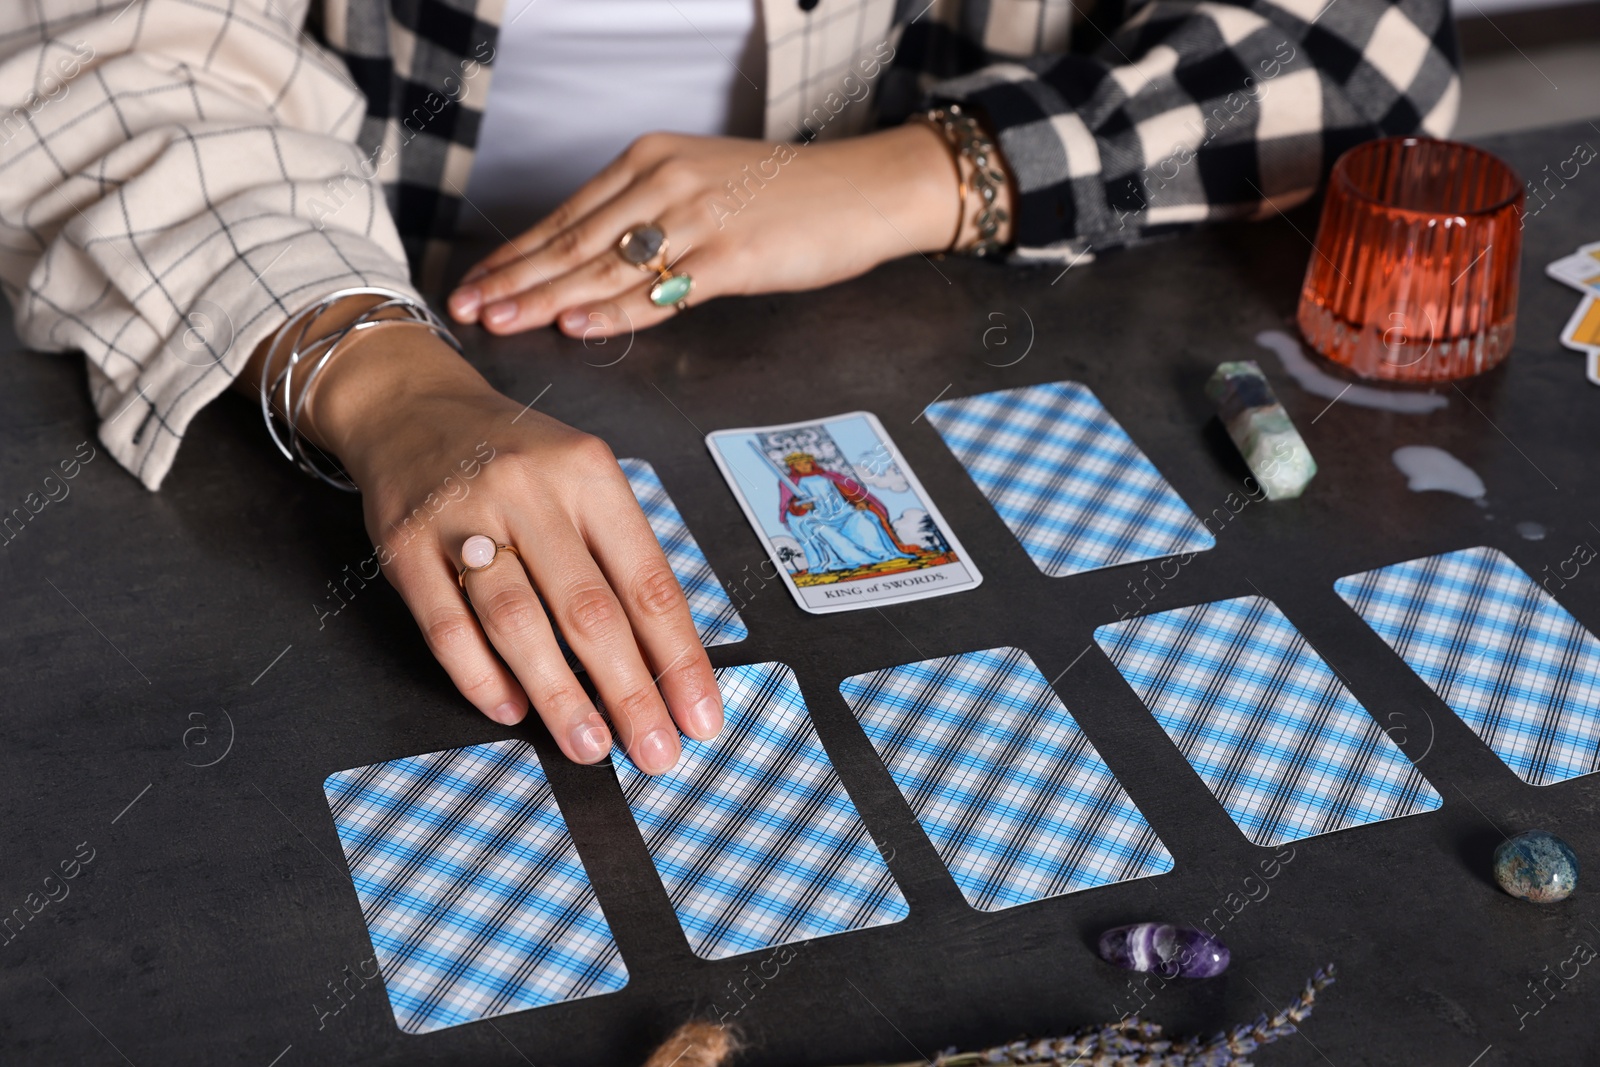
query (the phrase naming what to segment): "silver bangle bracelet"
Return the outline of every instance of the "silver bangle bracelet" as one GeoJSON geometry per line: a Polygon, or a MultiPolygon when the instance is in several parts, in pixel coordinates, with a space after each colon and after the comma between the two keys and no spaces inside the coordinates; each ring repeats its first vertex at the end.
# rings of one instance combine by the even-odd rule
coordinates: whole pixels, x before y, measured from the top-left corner
{"type": "Polygon", "coordinates": [[[298,426],[314,383],[349,335],[387,325],[420,325],[434,333],[461,354],[461,345],[432,310],[410,295],[379,287],[358,287],[336,291],[292,316],[278,331],[270,345],[261,370],[260,399],[263,420],[278,451],[305,472],[334,487],[351,492],[360,491],[339,464],[301,434],[298,426]],[[336,331],[307,343],[305,337],[313,322],[340,301],[353,296],[374,296],[383,298],[336,331]],[[271,370],[279,361],[279,351],[292,335],[288,353],[275,377],[271,370]],[[404,317],[378,318],[381,313],[403,310],[404,317]],[[282,391],[281,411],[276,410],[272,401],[282,391]],[[295,372],[302,362],[309,363],[303,375],[295,372]]]}

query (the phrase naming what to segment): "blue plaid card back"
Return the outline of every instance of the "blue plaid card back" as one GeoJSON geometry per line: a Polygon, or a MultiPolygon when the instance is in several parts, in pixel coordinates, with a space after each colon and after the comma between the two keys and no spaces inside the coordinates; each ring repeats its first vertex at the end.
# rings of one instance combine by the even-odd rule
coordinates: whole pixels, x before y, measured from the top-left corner
{"type": "Polygon", "coordinates": [[[969,904],[979,910],[992,911],[1093,887],[1163,873],[1173,868],[1171,856],[1028,655],[1016,648],[997,648],[903,665],[847,678],[840,690],[969,904]]]}
{"type": "Polygon", "coordinates": [[[1246,837],[1257,845],[1272,846],[1350,827],[1436,809],[1443,801],[1281,611],[1265,597],[1247,597],[1198,605],[1102,626],[1094,634],[1097,642],[1246,837]]]}
{"type": "Polygon", "coordinates": [[[1485,546],[1406,561],[1336,581],[1335,590],[1522,781],[1543,786],[1600,770],[1600,642],[1502,552],[1485,546]]]}
{"type": "Polygon", "coordinates": [[[1056,382],[937,402],[928,407],[927,416],[1041,572],[1054,577],[1213,548],[1216,540],[1088,388],[1075,382],[1056,382]]]}
{"type": "Polygon", "coordinates": [[[694,624],[703,646],[710,647],[742,641],[748,637],[748,630],[651,464],[640,459],[619,459],[619,463],[686,596],[694,624]]]}
{"type": "Polygon", "coordinates": [[[724,668],[716,672],[725,708],[725,729],[712,742],[683,741],[683,756],[674,771],[653,778],[638,771],[620,752],[613,759],[624,793],[694,953],[713,960],[831,934],[894,923],[908,915],[909,908],[817,738],[792,670],[779,662],[724,668]]]}
{"type": "Polygon", "coordinates": [[[628,973],[533,748],[524,741],[508,740],[379,763],[331,774],[323,784],[398,1027],[406,1033],[422,1033],[536,1007],[616,991],[627,983],[628,973]]]}

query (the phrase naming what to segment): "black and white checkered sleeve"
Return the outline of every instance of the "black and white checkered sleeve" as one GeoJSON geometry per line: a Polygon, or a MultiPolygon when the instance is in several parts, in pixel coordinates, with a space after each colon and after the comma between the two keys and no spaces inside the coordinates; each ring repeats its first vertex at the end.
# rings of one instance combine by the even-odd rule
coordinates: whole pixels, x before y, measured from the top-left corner
{"type": "Polygon", "coordinates": [[[1308,199],[1339,153],[1362,140],[1393,134],[1448,134],[1458,109],[1459,83],[1453,24],[1445,0],[1157,0],[1139,5],[1089,54],[1067,53],[998,61],[935,86],[934,97],[966,103],[984,114],[996,133],[1019,190],[1015,228],[1019,258],[1060,258],[1129,242],[1141,236],[1205,220],[1260,217],[1308,199]]]}
{"type": "Polygon", "coordinates": [[[101,439],[112,454],[152,490],[160,486],[191,418],[237,376],[255,347],[293,312],[344,286],[372,285],[412,292],[402,246],[369,165],[355,145],[366,104],[343,67],[301,33],[309,0],[51,0],[0,5],[0,275],[23,342],[38,350],[86,353],[101,439]]]}

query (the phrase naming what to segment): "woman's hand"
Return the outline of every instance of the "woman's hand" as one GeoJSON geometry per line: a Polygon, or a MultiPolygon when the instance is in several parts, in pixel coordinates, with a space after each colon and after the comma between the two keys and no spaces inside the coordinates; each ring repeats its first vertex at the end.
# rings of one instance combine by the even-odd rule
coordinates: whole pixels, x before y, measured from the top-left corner
{"type": "Polygon", "coordinates": [[[959,201],[955,166],[942,136],[924,125],[914,124],[857,138],[805,145],[656,133],[641,138],[546,219],[473,267],[448,302],[457,322],[481,322],[491,333],[510,334],[555,323],[571,336],[603,336],[650,326],[674,314],[674,308],[653,306],[647,295],[655,277],[626,262],[617,251],[621,235],[638,224],[655,223],[667,234],[670,269],[693,276],[690,305],[722,295],[811,289],[852,277],[892,258],[949,247],[957,224],[959,201]]]}
{"type": "Polygon", "coordinates": [[[315,384],[300,427],[318,445],[337,455],[362,492],[366,523],[384,573],[404,598],[433,652],[464,696],[489,717],[508,726],[522,720],[530,701],[566,755],[582,764],[596,762],[610,753],[611,732],[562,656],[552,618],[586,668],[628,755],[644,772],[670,770],[681,753],[676,725],[695,739],[710,739],[722,728],[722,707],[711,668],[694,629],[683,594],[622,472],[604,443],[498,395],[467,363],[425,329],[396,324],[349,338],[315,384]],[[458,581],[462,542],[476,533],[515,548],[465,576],[465,595],[458,581]]]}

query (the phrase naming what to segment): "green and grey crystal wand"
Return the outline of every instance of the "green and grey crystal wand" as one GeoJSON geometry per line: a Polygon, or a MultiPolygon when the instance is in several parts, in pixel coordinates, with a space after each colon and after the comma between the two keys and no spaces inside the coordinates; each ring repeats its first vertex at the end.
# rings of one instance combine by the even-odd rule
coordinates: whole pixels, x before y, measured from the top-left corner
{"type": "Polygon", "coordinates": [[[1258,364],[1253,361],[1235,361],[1221,363],[1206,384],[1205,392],[1217,407],[1219,418],[1269,500],[1283,500],[1299,497],[1317,471],[1317,466],[1305,443],[1277,398],[1258,364]]]}

